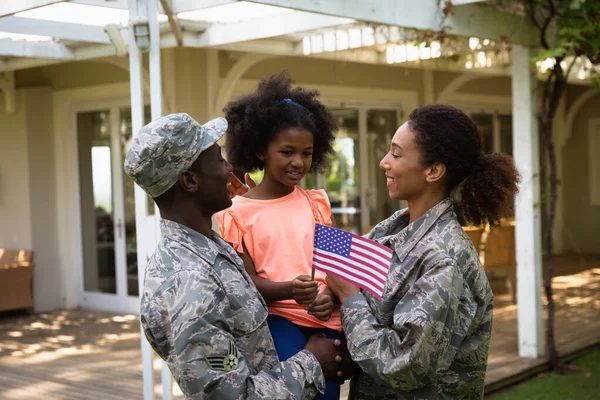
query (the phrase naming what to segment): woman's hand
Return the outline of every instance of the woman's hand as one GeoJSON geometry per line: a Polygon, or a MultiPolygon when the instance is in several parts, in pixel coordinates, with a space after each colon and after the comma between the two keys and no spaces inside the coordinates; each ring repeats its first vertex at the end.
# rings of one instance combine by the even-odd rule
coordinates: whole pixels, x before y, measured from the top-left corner
{"type": "Polygon", "coordinates": [[[317,318],[323,321],[328,321],[332,314],[334,307],[334,303],[332,299],[331,295],[324,293],[319,293],[315,299],[307,308],[308,314],[312,315],[317,318]]]}
{"type": "Polygon", "coordinates": [[[247,172],[244,177],[246,184],[242,183],[232,171],[230,174],[231,178],[231,182],[228,187],[230,194],[230,198],[232,198],[239,195],[243,195],[255,187],[257,186],[247,172]]]}
{"type": "Polygon", "coordinates": [[[331,290],[332,293],[337,296],[342,304],[343,304],[346,299],[354,294],[359,293],[359,288],[356,286],[347,282],[339,277],[328,274],[326,278],[327,287],[331,290]]]}
{"type": "Polygon", "coordinates": [[[292,281],[292,298],[299,304],[311,304],[316,299],[318,292],[318,286],[317,282],[313,280],[310,276],[306,275],[300,275],[292,281]]]}

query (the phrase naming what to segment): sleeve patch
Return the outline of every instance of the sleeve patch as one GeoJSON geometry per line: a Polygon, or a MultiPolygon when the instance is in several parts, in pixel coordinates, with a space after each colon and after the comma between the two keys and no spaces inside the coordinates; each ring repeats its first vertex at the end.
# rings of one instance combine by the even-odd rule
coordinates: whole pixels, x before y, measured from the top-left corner
{"type": "Polygon", "coordinates": [[[206,362],[211,369],[218,371],[232,371],[237,369],[239,363],[238,358],[238,352],[237,348],[234,343],[230,341],[228,353],[227,355],[209,356],[205,357],[206,362]]]}

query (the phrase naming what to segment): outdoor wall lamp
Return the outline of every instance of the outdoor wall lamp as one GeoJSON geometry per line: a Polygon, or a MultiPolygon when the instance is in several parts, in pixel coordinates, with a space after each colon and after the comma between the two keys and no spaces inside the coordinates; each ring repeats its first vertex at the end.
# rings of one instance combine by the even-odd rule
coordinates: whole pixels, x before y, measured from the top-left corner
{"type": "Polygon", "coordinates": [[[136,16],[131,19],[131,29],[133,29],[133,33],[135,38],[135,42],[138,49],[143,52],[147,51],[150,47],[150,40],[149,21],[147,17],[136,16]]]}

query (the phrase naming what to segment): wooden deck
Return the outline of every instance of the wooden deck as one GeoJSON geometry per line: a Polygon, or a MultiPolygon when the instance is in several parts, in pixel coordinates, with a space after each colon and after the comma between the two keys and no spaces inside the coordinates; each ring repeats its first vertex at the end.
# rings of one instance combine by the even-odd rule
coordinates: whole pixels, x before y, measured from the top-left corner
{"type": "MultiPolygon", "coordinates": [[[[29,316],[0,313],[0,399],[88,400],[101,398],[109,400],[142,399],[140,340],[137,317],[132,315],[117,315],[85,310],[68,310],[29,316]]],[[[557,306],[557,335],[560,354],[570,354],[600,343],[600,257],[585,257],[566,256],[559,259],[557,269],[559,275],[555,279],[557,306]]],[[[511,304],[509,295],[503,292],[502,283],[494,281],[496,296],[493,333],[486,384],[488,392],[538,372],[545,362],[543,359],[530,360],[517,357],[517,343],[516,306],[511,304]]],[[[160,362],[156,360],[155,391],[160,399],[160,362]]],[[[183,398],[175,384],[175,398],[183,398]]]]}

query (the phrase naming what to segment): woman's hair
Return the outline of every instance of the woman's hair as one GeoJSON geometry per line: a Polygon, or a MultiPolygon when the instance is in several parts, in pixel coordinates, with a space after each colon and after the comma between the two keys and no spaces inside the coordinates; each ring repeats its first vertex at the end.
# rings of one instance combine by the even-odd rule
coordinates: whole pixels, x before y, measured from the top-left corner
{"type": "Polygon", "coordinates": [[[415,133],[415,142],[421,153],[421,163],[425,165],[441,162],[446,166],[446,182],[449,192],[459,187],[460,205],[466,219],[478,226],[487,222],[493,225],[512,211],[520,177],[511,156],[497,153],[487,154],[482,153],[481,136],[477,127],[470,117],[463,112],[453,107],[445,105],[428,105],[416,109],[409,115],[408,122],[410,129],[415,133]]]}
{"type": "Polygon", "coordinates": [[[241,98],[226,105],[224,109],[225,115],[229,125],[225,147],[229,162],[236,167],[242,167],[247,173],[263,168],[263,162],[257,158],[256,154],[265,150],[270,142],[279,131],[288,128],[302,128],[312,133],[313,137],[313,150],[311,171],[322,171],[325,166],[328,154],[333,152],[332,144],[337,127],[334,117],[318,99],[319,93],[315,91],[307,91],[300,87],[292,88],[294,82],[285,70],[260,81],[257,90],[241,98]]]}

